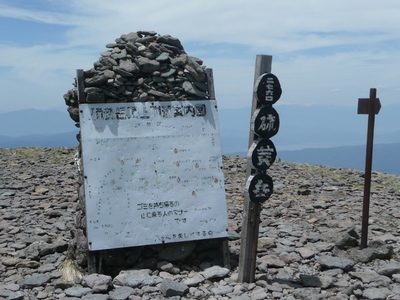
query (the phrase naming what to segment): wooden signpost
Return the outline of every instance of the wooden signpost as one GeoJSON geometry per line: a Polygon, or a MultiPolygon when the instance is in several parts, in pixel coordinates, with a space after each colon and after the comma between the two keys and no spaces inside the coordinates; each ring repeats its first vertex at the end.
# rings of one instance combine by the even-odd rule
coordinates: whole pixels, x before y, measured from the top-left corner
{"type": "Polygon", "coordinates": [[[255,276],[256,258],[260,218],[260,214],[262,203],[269,199],[273,191],[273,180],[266,172],[276,159],[276,150],[273,142],[269,139],[277,133],[279,129],[279,116],[276,111],[272,106],[280,97],[282,92],[280,84],[278,79],[275,75],[271,74],[272,56],[262,55],[258,55],[256,59],[255,77],[254,79],[255,85],[252,106],[252,117],[250,126],[248,160],[248,165],[246,173],[246,182],[241,241],[241,249],[239,259],[239,265],[238,282],[254,282],[255,276]]]}
{"type": "Polygon", "coordinates": [[[361,248],[366,248],[368,243],[368,230],[370,198],[371,180],[372,163],[373,149],[373,140],[374,132],[375,114],[378,114],[381,107],[381,102],[380,104],[379,98],[376,98],[376,89],[372,88],[370,90],[370,98],[359,98],[358,105],[358,114],[368,114],[368,130],[367,134],[366,155],[365,173],[364,182],[363,212],[362,221],[362,229],[361,244],[361,248]]]}

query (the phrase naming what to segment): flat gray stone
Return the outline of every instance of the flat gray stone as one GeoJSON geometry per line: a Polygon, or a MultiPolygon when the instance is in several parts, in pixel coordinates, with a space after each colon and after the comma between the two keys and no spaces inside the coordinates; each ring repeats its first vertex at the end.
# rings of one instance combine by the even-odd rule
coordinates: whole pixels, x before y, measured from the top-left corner
{"type": "Polygon", "coordinates": [[[84,296],[80,299],[85,300],[106,300],[110,299],[110,296],[107,294],[89,294],[84,296]]]}
{"type": "Polygon", "coordinates": [[[213,266],[209,268],[208,268],[201,272],[200,273],[205,279],[220,278],[227,276],[229,273],[230,272],[229,269],[218,266],[213,266]]]}
{"type": "Polygon", "coordinates": [[[127,72],[132,73],[139,73],[140,71],[139,67],[130,59],[122,59],[120,60],[119,61],[119,65],[120,69],[121,69],[127,72]]]}
{"type": "Polygon", "coordinates": [[[183,47],[179,39],[171,36],[169,35],[165,35],[157,37],[157,41],[158,43],[162,43],[170,45],[178,48],[179,49],[183,50],[183,47]]]}
{"type": "Polygon", "coordinates": [[[252,300],[248,295],[244,294],[236,297],[232,297],[231,300],[252,300]]]}
{"type": "Polygon", "coordinates": [[[102,292],[106,292],[112,285],[112,280],[111,276],[109,276],[101,274],[89,274],[91,275],[84,276],[82,279],[82,285],[85,286],[90,287],[93,291],[95,293],[102,292]]]}
{"type": "Polygon", "coordinates": [[[319,276],[313,275],[301,274],[299,275],[302,285],[308,287],[320,287],[324,289],[331,287],[335,280],[335,278],[331,276],[319,276]]]}
{"type": "Polygon", "coordinates": [[[114,285],[119,286],[128,286],[134,288],[139,287],[145,285],[149,285],[153,286],[163,281],[162,280],[161,278],[155,276],[151,276],[151,270],[147,269],[143,269],[141,270],[134,270],[122,271],[114,278],[113,283],[114,285]]]}
{"type": "Polygon", "coordinates": [[[123,59],[127,56],[127,52],[126,49],[123,49],[119,52],[113,52],[116,50],[114,49],[112,54],[111,55],[112,58],[117,60],[118,59],[123,59]]]}
{"type": "Polygon", "coordinates": [[[50,275],[46,274],[33,274],[33,275],[18,281],[18,286],[19,284],[22,288],[26,288],[28,289],[36,287],[44,286],[45,285],[50,281],[51,277],[50,275]]]}
{"type": "Polygon", "coordinates": [[[24,292],[20,291],[13,292],[11,291],[1,291],[0,289],[0,296],[3,297],[8,297],[5,299],[10,300],[21,300],[25,298],[26,296],[24,292]]]}
{"type": "Polygon", "coordinates": [[[128,77],[128,78],[133,76],[134,75],[130,72],[126,71],[123,69],[117,66],[113,66],[113,72],[114,70],[116,74],[117,73],[123,77],[128,77]]]}
{"type": "Polygon", "coordinates": [[[317,300],[319,299],[318,294],[319,296],[320,289],[318,288],[304,288],[302,289],[295,289],[293,292],[294,299],[299,300],[317,300]]]}
{"type": "Polygon", "coordinates": [[[171,95],[155,90],[148,90],[148,94],[158,97],[167,99],[171,99],[172,97],[171,95]]]}
{"type": "Polygon", "coordinates": [[[121,286],[123,287],[118,287],[114,290],[109,293],[110,296],[112,300],[125,300],[131,295],[134,293],[134,289],[132,287],[126,286],[121,286]]]}
{"type": "Polygon", "coordinates": [[[164,62],[169,60],[170,56],[169,57],[169,53],[165,52],[162,52],[157,58],[156,56],[156,60],[160,62],[164,62]]]}
{"type": "Polygon", "coordinates": [[[160,64],[158,61],[146,58],[147,57],[138,57],[137,60],[138,65],[140,69],[143,73],[151,73],[160,69],[160,64]]]}
{"type": "Polygon", "coordinates": [[[74,286],[64,290],[64,291],[67,296],[74,297],[81,297],[88,294],[93,292],[91,288],[85,287],[74,286]]]}
{"type": "Polygon", "coordinates": [[[197,286],[203,282],[204,282],[205,278],[201,275],[197,273],[192,277],[190,277],[183,281],[183,283],[190,287],[197,286]]]}
{"type": "Polygon", "coordinates": [[[296,250],[300,255],[302,257],[305,259],[309,259],[315,256],[316,253],[311,249],[307,247],[302,247],[300,248],[296,248],[296,250]]]}
{"type": "Polygon", "coordinates": [[[269,297],[269,295],[265,289],[261,288],[257,288],[253,290],[252,290],[250,294],[251,299],[254,300],[261,300],[268,299],[269,297]]]}
{"type": "Polygon", "coordinates": [[[2,192],[1,196],[9,197],[14,196],[16,195],[16,191],[8,191],[3,193],[2,192]]]}
{"type": "Polygon", "coordinates": [[[172,65],[177,66],[182,66],[186,64],[187,62],[187,56],[186,54],[182,54],[180,55],[175,57],[171,57],[170,60],[172,65]]]}
{"type": "Polygon", "coordinates": [[[215,295],[225,295],[231,293],[233,291],[233,287],[232,287],[228,285],[223,285],[225,286],[219,286],[211,289],[211,292],[215,295]]]}
{"type": "Polygon", "coordinates": [[[186,295],[189,291],[189,287],[186,285],[182,283],[177,282],[173,280],[165,278],[162,282],[160,288],[161,293],[166,297],[178,296],[182,296],[186,295]]]}
{"type": "Polygon", "coordinates": [[[85,79],[85,86],[88,87],[98,87],[102,86],[106,83],[108,79],[105,75],[101,74],[100,75],[94,76],[95,77],[85,79]]]}
{"type": "Polygon", "coordinates": [[[368,288],[363,291],[362,295],[365,299],[372,300],[385,300],[387,295],[391,292],[388,289],[384,288],[368,288]]]}
{"type": "Polygon", "coordinates": [[[259,259],[259,262],[262,263],[266,264],[268,267],[279,268],[283,267],[287,264],[285,262],[275,255],[266,255],[259,259]]]}
{"type": "Polygon", "coordinates": [[[359,272],[349,272],[349,275],[354,278],[360,279],[363,283],[368,284],[373,282],[375,283],[379,283],[380,285],[387,286],[391,283],[391,279],[390,278],[386,276],[380,275],[376,272],[372,270],[365,270],[367,271],[359,272]]]}
{"type": "Polygon", "coordinates": [[[326,255],[325,255],[318,257],[317,261],[321,266],[322,268],[333,269],[337,268],[342,269],[346,271],[348,271],[352,269],[355,263],[354,261],[346,258],[335,257],[326,255]]]}

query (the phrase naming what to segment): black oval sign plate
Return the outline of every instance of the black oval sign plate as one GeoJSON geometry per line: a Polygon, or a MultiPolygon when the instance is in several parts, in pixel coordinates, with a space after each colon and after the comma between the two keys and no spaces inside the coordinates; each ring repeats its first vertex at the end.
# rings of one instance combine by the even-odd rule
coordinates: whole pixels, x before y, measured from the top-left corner
{"type": "Polygon", "coordinates": [[[282,91],[280,83],[278,79],[274,74],[270,73],[264,73],[256,80],[255,87],[255,91],[257,99],[262,105],[271,105],[278,101],[281,97],[282,91]]]}

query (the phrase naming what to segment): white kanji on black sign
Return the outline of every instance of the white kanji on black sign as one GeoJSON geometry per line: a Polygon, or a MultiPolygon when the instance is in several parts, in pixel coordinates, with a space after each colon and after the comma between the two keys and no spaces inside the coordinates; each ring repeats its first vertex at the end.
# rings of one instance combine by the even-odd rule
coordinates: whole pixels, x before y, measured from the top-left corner
{"type": "Polygon", "coordinates": [[[263,106],[255,111],[252,118],[251,127],[252,131],[257,135],[262,138],[270,138],[278,132],[280,123],[278,114],[275,109],[271,106],[263,106]]]}
{"type": "Polygon", "coordinates": [[[256,169],[262,171],[266,170],[272,165],[276,158],[277,152],[276,154],[276,149],[274,145],[271,140],[267,139],[259,139],[254,141],[252,145],[249,149],[248,155],[248,159],[253,169],[256,169]]]}
{"type": "Polygon", "coordinates": [[[278,79],[274,74],[268,73],[264,73],[256,80],[255,87],[255,93],[258,101],[263,105],[271,105],[278,101],[282,93],[281,85],[278,79]]]}
{"type": "Polygon", "coordinates": [[[269,199],[273,191],[273,182],[270,176],[266,174],[261,173],[259,174],[251,175],[248,179],[246,185],[246,192],[249,200],[256,203],[260,203],[264,202],[269,199]]]}

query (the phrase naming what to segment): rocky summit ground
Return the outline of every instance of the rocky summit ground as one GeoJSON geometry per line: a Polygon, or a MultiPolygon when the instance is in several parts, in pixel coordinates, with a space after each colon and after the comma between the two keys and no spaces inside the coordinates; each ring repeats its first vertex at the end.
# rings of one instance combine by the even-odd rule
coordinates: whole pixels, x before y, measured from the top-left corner
{"type": "Polygon", "coordinates": [[[165,261],[158,262],[156,269],[140,269],[124,270],[114,277],[102,274],[83,274],[82,278],[74,282],[68,281],[66,271],[69,262],[66,258],[68,242],[71,238],[70,230],[73,226],[77,200],[77,172],[74,160],[75,149],[59,148],[20,148],[16,149],[0,149],[0,299],[206,299],[333,299],[400,299],[400,260],[399,256],[400,226],[400,177],[381,173],[372,173],[372,183],[369,226],[369,247],[362,250],[358,245],[360,241],[364,177],[363,172],[351,170],[276,161],[268,172],[274,180],[275,192],[263,206],[259,233],[256,276],[254,283],[237,283],[243,208],[243,199],[246,159],[242,157],[224,157],[229,225],[229,245],[231,260],[231,270],[205,262],[198,266],[187,264],[181,265],[165,261]]]}

